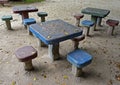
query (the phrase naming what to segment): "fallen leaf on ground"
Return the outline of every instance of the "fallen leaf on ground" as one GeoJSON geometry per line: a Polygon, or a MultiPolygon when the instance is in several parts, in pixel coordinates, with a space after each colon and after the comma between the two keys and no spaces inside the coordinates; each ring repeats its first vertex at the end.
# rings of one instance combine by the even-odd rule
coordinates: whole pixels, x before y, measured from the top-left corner
{"type": "Polygon", "coordinates": [[[64,75],[63,77],[64,79],[68,79],[68,76],[64,75]]]}
{"type": "Polygon", "coordinates": [[[62,83],[61,85],[66,85],[66,83],[62,83]]]}
{"type": "Polygon", "coordinates": [[[33,80],[36,81],[37,79],[35,76],[33,80]]]}
{"type": "Polygon", "coordinates": [[[109,80],[108,85],[113,85],[112,80],[109,80]]]}
{"type": "Polygon", "coordinates": [[[120,73],[119,75],[115,75],[116,80],[120,81],[120,73]]]}
{"type": "Polygon", "coordinates": [[[11,85],[15,85],[17,83],[14,81],[13,80],[11,85]]]}

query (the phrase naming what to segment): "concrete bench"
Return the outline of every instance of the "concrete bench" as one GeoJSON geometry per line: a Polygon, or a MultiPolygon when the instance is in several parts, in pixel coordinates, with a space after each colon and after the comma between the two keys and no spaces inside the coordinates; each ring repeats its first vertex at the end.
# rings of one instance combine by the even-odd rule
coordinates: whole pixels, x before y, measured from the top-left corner
{"type": "Polygon", "coordinates": [[[87,31],[86,35],[89,36],[90,26],[91,28],[94,24],[94,22],[89,20],[83,20],[82,23],[83,26],[87,27],[87,31]]]}
{"type": "Polygon", "coordinates": [[[113,35],[113,33],[116,25],[117,27],[119,23],[119,21],[117,20],[108,19],[106,22],[106,24],[107,24],[111,27],[112,27],[111,35],[113,35]]]}
{"type": "Polygon", "coordinates": [[[82,68],[90,64],[92,60],[92,56],[86,52],[82,50],[78,49],[76,50],[75,50],[67,55],[67,59],[72,65],[72,72],[74,75],[79,77],[80,76],[84,73],[82,73],[82,68]]]}
{"type": "Polygon", "coordinates": [[[25,70],[28,70],[29,71],[34,69],[32,63],[32,59],[36,58],[37,56],[37,50],[35,49],[31,46],[25,46],[23,47],[22,47],[17,50],[16,50],[15,54],[18,59],[20,62],[24,62],[25,66],[24,65],[25,70]]]}
{"type": "Polygon", "coordinates": [[[26,29],[28,29],[28,31],[29,35],[33,35],[32,34],[29,30],[29,25],[36,23],[36,20],[33,18],[29,18],[27,19],[23,19],[23,23],[26,29]]]}
{"type": "Polygon", "coordinates": [[[0,3],[3,7],[4,5],[5,4],[9,2],[9,0],[0,0],[0,3]]]}
{"type": "Polygon", "coordinates": [[[4,15],[4,17],[3,15],[1,19],[6,22],[6,25],[8,30],[12,30],[11,25],[10,19],[11,20],[14,18],[10,15],[4,15]]]}

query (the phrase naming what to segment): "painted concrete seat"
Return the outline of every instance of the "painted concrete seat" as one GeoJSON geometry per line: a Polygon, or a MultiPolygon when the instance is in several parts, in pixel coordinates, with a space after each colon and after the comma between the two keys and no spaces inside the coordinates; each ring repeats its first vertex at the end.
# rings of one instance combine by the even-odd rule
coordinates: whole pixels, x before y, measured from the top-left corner
{"type": "Polygon", "coordinates": [[[37,50],[35,49],[31,46],[25,46],[23,47],[22,47],[16,50],[15,54],[18,59],[20,62],[24,62],[25,66],[25,70],[29,70],[27,71],[32,70],[34,69],[32,63],[32,59],[36,58],[37,56],[37,50]]]}
{"type": "Polygon", "coordinates": [[[85,16],[82,14],[75,14],[74,16],[76,19],[76,26],[80,26],[80,19],[81,19],[85,16]]]}
{"type": "Polygon", "coordinates": [[[81,76],[82,74],[82,68],[90,64],[92,60],[92,56],[86,52],[80,49],[76,49],[78,50],[75,50],[67,55],[67,59],[72,65],[72,73],[76,76],[81,76]]]}
{"type": "Polygon", "coordinates": [[[29,30],[29,25],[36,23],[36,20],[33,18],[29,18],[27,19],[23,19],[23,23],[26,29],[28,28],[28,31],[29,35],[33,35],[32,34],[29,30]]]}
{"type": "Polygon", "coordinates": [[[29,19],[24,19],[23,22],[24,25],[28,25],[36,23],[36,20],[33,18],[27,18],[29,19]]]}
{"type": "Polygon", "coordinates": [[[106,21],[106,25],[107,24],[111,27],[112,27],[111,35],[113,35],[113,33],[116,25],[117,27],[119,23],[119,21],[117,20],[109,19],[106,21]]]}
{"type": "Polygon", "coordinates": [[[41,16],[41,22],[45,22],[45,17],[49,15],[45,12],[38,12],[37,14],[40,18],[41,16]]]}
{"type": "Polygon", "coordinates": [[[78,49],[79,43],[81,41],[85,39],[85,35],[83,33],[82,35],[74,38],[72,40],[74,44],[74,49],[78,49]]]}
{"type": "Polygon", "coordinates": [[[94,24],[94,22],[89,20],[84,20],[81,22],[83,26],[87,27],[87,34],[85,35],[89,36],[90,26],[91,28],[94,24]]]}
{"type": "Polygon", "coordinates": [[[6,22],[6,25],[8,30],[12,30],[11,25],[10,19],[11,20],[14,18],[10,15],[4,15],[4,17],[3,15],[1,19],[6,22]]]}

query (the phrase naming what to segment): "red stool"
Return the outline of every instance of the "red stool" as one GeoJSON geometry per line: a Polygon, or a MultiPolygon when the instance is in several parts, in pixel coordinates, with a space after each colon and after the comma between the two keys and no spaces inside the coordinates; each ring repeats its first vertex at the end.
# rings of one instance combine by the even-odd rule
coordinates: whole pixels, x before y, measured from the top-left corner
{"type": "Polygon", "coordinates": [[[80,14],[75,14],[74,16],[76,19],[76,26],[78,26],[79,28],[80,24],[79,26],[80,22],[80,19],[84,17],[84,15],[80,14]]]}
{"type": "Polygon", "coordinates": [[[107,24],[112,27],[111,35],[113,35],[113,32],[115,28],[115,26],[118,26],[119,22],[120,21],[109,19],[106,21],[106,25],[107,24]]]}
{"type": "Polygon", "coordinates": [[[27,71],[32,70],[34,69],[32,63],[32,59],[36,58],[37,57],[37,53],[36,49],[35,49],[31,46],[25,46],[20,48],[15,52],[15,54],[16,56],[20,62],[24,62],[25,64],[25,70],[29,70],[27,71]]]}
{"type": "Polygon", "coordinates": [[[85,35],[83,33],[82,35],[74,38],[72,40],[74,44],[74,49],[78,49],[79,42],[85,39],[85,35]]]}

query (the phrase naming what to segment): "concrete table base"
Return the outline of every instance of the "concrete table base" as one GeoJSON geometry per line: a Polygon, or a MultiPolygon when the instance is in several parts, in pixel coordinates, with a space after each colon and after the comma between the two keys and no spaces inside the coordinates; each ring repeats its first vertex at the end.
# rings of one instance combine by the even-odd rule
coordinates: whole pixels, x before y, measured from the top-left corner
{"type": "Polygon", "coordinates": [[[46,44],[39,39],[38,38],[39,42],[40,43],[38,43],[40,47],[48,47],[46,44]]]}
{"type": "Polygon", "coordinates": [[[48,51],[49,55],[52,60],[52,61],[57,60],[60,58],[59,49],[59,42],[58,44],[48,45],[49,46],[48,51]]]}
{"type": "Polygon", "coordinates": [[[96,16],[91,16],[91,19],[94,23],[94,31],[96,31],[96,30],[97,18],[96,16]]]}

